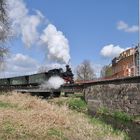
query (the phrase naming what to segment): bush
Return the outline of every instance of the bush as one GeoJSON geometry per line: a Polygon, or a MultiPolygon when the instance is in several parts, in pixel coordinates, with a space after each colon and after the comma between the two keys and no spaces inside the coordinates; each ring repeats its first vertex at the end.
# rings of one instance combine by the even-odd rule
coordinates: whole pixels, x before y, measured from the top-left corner
{"type": "Polygon", "coordinates": [[[87,110],[87,105],[85,101],[80,98],[71,98],[68,102],[68,104],[69,108],[75,110],[79,112],[86,112],[87,110]]]}

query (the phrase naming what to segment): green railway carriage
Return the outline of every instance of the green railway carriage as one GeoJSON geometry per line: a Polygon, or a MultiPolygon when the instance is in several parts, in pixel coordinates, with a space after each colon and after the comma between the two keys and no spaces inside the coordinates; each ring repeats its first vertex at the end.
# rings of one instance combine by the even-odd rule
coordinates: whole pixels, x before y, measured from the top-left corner
{"type": "Polygon", "coordinates": [[[19,76],[21,77],[16,77],[10,78],[10,85],[27,85],[28,83],[28,76],[19,76]]]}
{"type": "Polygon", "coordinates": [[[6,79],[0,79],[0,86],[9,86],[10,82],[9,78],[4,78],[6,79]]]}
{"type": "Polygon", "coordinates": [[[29,84],[40,84],[47,80],[48,80],[48,74],[46,73],[41,73],[39,74],[30,75],[29,78],[29,84]]]}
{"type": "Polygon", "coordinates": [[[17,77],[5,78],[0,79],[0,87],[8,86],[11,87],[9,86],[15,87],[13,86],[18,87],[27,86],[29,87],[41,85],[43,83],[45,82],[43,81],[47,81],[50,77],[54,76],[58,76],[62,78],[67,82],[69,82],[69,80],[72,84],[73,79],[73,75],[71,71],[71,70],[67,64],[66,69],[65,73],[62,68],[58,69],[54,69],[50,70],[47,72],[41,73],[30,75],[21,76],[17,77]]]}

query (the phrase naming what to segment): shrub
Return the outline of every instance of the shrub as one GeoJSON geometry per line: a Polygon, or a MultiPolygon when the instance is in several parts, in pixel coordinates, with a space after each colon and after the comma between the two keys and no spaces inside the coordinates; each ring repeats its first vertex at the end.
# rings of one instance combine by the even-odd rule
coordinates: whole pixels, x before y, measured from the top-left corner
{"type": "Polygon", "coordinates": [[[87,105],[85,101],[80,98],[71,98],[68,102],[68,104],[69,108],[75,110],[79,112],[86,112],[87,110],[87,105]]]}

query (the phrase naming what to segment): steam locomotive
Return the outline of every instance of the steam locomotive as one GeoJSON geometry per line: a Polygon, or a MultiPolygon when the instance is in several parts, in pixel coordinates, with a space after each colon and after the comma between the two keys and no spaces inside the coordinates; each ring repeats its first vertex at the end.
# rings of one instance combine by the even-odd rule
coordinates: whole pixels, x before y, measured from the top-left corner
{"type": "Polygon", "coordinates": [[[48,72],[41,73],[30,75],[21,76],[17,77],[7,78],[0,79],[0,87],[4,88],[9,87],[14,87],[18,88],[20,87],[37,86],[41,85],[44,81],[47,81],[50,77],[54,76],[58,76],[64,79],[66,83],[74,83],[72,70],[71,69],[69,65],[66,65],[66,71],[62,71],[64,70],[62,68],[49,70],[48,72]]]}

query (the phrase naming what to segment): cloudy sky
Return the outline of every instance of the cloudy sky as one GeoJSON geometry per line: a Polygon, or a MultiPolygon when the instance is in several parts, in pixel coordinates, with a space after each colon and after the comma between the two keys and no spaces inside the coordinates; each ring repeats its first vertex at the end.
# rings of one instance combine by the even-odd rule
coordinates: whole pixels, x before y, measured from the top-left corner
{"type": "Polygon", "coordinates": [[[90,60],[98,73],[101,66],[105,65],[110,63],[112,58],[116,56],[127,48],[134,47],[138,42],[138,0],[71,0],[35,0],[9,0],[9,16],[11,21],[14,38],[7,44],[10,49],[10,54],[6,60],[7,64],[5,72],[4,71],[5,75],[10,74],[17,74],[31,73],[37,71],[38,68],[43,65],[58,63],[62,65],[62,64],[69,63],[74,67],[79,64],[85,59],[90,60]]]}

